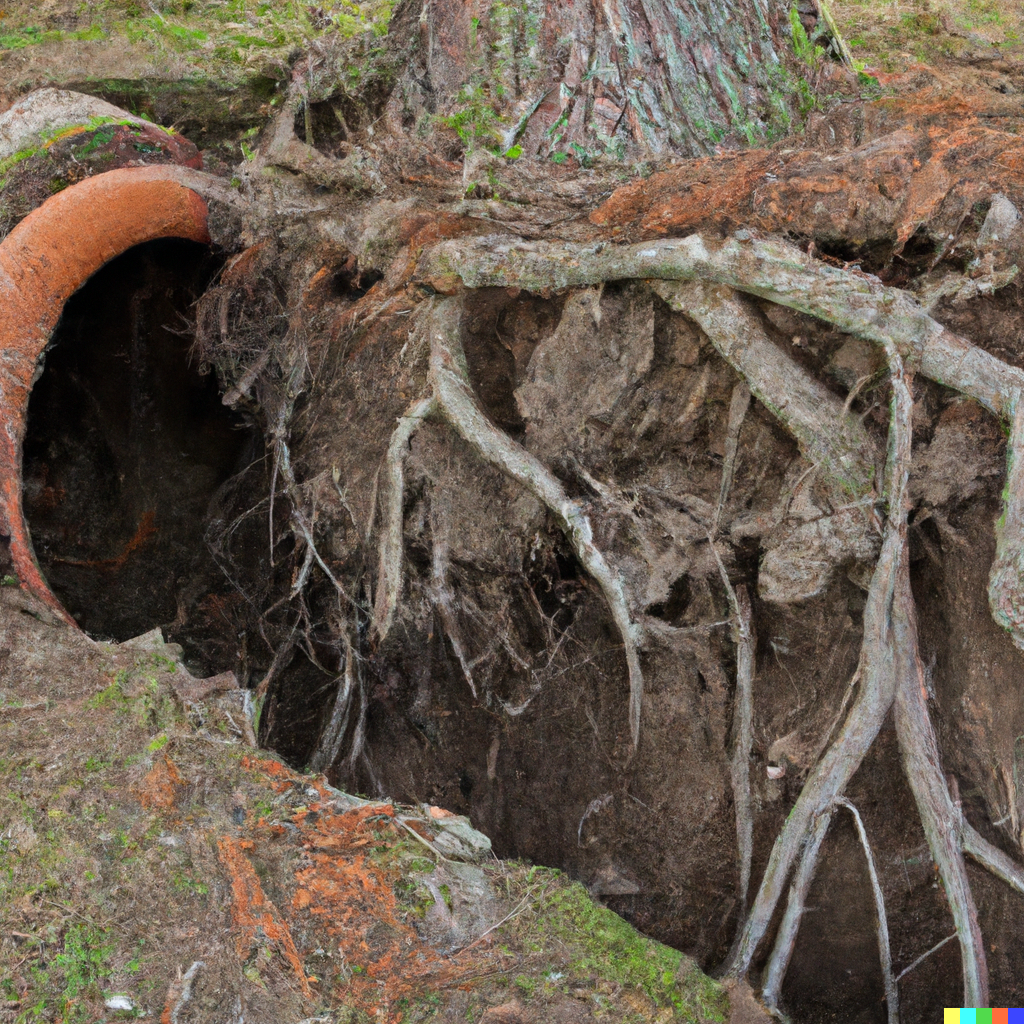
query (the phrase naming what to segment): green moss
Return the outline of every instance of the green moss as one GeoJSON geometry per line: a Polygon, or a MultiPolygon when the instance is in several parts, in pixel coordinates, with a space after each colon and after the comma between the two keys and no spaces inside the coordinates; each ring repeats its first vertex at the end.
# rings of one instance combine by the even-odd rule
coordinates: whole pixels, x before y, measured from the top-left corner
{"type": "Polygon", "coordinates": [[[8,180],[9,172],[20,163],[34,156],[40,151],[40,147],[35,147],[19,151],[0,161],[0,189],[5,187],[8,180]]]}
{"type": "Polygon", "coordinates": [[[626,988],[639,989],[660,1007],[673,1007],[686,1021],[726,1020],[727,1000],[720,986],[700,972],[682,953],[643,936],[616,914],[594,902],[581,884],[567,881],[554,869],[532,868],[528,876],[528,881],[546,883],[543,894],[538,898],[529,924],[536,952],[558,947],[571,951],[569,967],[563,972],[580,978],[595,977],[626,988]]]}

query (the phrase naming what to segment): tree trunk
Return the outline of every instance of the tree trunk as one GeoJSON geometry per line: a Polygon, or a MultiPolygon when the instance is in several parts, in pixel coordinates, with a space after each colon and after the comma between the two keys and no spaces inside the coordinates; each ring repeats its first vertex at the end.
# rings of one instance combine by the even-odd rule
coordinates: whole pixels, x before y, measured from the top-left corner
{"type": "MultiPolygon", "coordinates": [[[[804,0],[802,15],[781,0],[644,0],[639,3],[533,0],[508,5],[498,0],[405,0],[395,12],[389,43],[403,54],[367,62],[401,81],[389,104],[389,114],[406,128],[444,125],[455,131],[466,147],[587,163],[600,156],[641,159],[665,155],[695,156],[784,136],[813,104],[813,87],[825,69],[813,39],[833,39],[814,2],[804,0]]],[[[347,97],[354,108],[368,97],[365,80],[347,97]]]]}

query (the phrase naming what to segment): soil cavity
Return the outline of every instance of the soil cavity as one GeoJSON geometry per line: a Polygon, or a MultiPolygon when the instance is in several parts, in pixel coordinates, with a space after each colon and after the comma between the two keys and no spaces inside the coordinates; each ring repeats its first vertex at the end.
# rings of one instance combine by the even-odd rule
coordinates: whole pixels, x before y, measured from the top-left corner
{"type": "Polygon", "coordinates": [[[205,246],[178,239],[164,239],[133,248],[101,269],[68,302],[46,353],[45,368],[30,398],[24,457],[24,505],[40,568],[57,597],[89,634],[123,640],[162,624],[204,668],[225,667],[206,664],[199,638],[202,606],[226,584],[203,540],[207,512],[219,488],[263,450],[257,431],[241,417],[222,405],[215,375],[202,373],[191,356],[190,308],[221,265],[205,246]]]}

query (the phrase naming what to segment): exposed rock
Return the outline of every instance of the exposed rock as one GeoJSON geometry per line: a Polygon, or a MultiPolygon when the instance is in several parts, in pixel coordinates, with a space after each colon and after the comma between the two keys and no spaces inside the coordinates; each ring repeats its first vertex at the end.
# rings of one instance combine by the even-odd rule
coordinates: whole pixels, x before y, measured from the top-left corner
{"type": "Polygon", "coordinates": [[[992,196],[991,205],[979,232],[977,243],[979,249],[989,249],[1000,245],[1005,246],[1013,234],[1020,229],[1021,216],[1017,208],[1005,195],[999,193],[992,196]]]}
{"type": "Polygon", "coordinates": [[[18,152],[37,148],[53,141],[68,130],[94,128],[101,122],[112,122],[134,125],[149,132],[157,126],[97,97],[55,88],[44,88],[28,94],[0,115],[0,164],[18,152]]]}

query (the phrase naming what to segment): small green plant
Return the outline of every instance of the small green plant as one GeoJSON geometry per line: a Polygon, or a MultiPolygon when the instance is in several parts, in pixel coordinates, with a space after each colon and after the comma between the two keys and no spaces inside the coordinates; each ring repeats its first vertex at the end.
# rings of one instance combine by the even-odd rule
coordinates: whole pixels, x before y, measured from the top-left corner
{"type": "Polygon", "coordinates": [[[468,149],[483,148],[497,152],[500,146],[500,119],[492,101],[502,98],[503,90],[500,84],[496,85],[479,81],[462,86],[457,98],[457,105],[453,113],[438,118],[436,123],[444,127],[453,129],[468,149]]]}
{"type": "Polygon", "coordinates": [[[98,999],[102,994],[100,988],[101,981],[112,973],[109,961],[115,947],[108,930],[100,928],[90,923],[75,923],[65,932],[63,952],[54,957],[54,964],[63,974],[63,989],[59,1001],[61,1014],[66,1022],[93,1020],[93,1012],[81,1005],[83,997],[92,1000],[98,999]]]}
{"type": "Polygon", "coordinates": [[[123,688],[128,676],[127,670],[121,669],[116,674],[110,684],[103,690],[96,694],[87,701],[87,705],[90,709],[97,710],[106,708],[123,707],[126,702],[126,699],[123,688]]]}
{"type": "Polygon", "coordinates": [[[812,66],[817,65],[825,57],[825,49],[811,40],[800,20],[799,12],[795,4],[790,10],[789,18],[794,51],[799,59],[812,66]]]}
{"type": "Polygon", "coordinates": [[[163,748],[168,742],[168,737],[165,733],[161,733],[151,740],[147,746],[147,751],[154,753],[163,748]]]}

